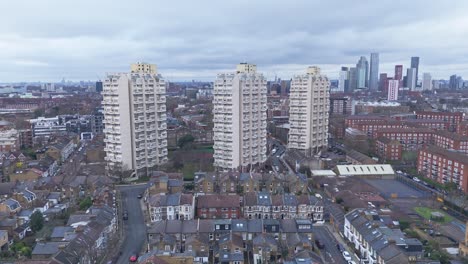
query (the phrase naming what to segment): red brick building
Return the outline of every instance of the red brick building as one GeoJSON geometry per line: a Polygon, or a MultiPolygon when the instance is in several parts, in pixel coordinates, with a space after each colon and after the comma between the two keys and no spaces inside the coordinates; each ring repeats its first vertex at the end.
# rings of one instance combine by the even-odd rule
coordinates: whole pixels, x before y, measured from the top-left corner
{"type": "Polygon", "coordinates": [[[453,131],[455,130],[458,124],[464,120],[464,113],[460,112],[433,112],[423,111],[421,112],[416,112],[417,118],[418,119],[427,119],[440,120],[447,121],[451,124],[449,129],[453,131]]]}
{"type": "Polygon", "coordinates": [[[457,126],[457,129],[456,130],[457,134],[462,135],[468,136],[468,121],[464,121],[460,122],[457,126]]]}
{"type": "Polygon", "coordinates": [[[410,127],[425,127],[430,129],[439,130],[449,130],[450,126],[450,122],[448,121],[433,119],[412,119],[410,120],[406,120],[401,123],[405,125],[405,126],[410,127]]]}
{"type": "Polygon", "coordinates": [[[345,119],[345,126],[348,127],[358,128],[354,126],[356,126],[361,123],[376,123],[381,124],[383,120],[384,122],[385,120],[385,118],[381,116],[360,115],[357,116],[350,116],[345,119]]]}
{"type": "Polygon", "coordinates": [[[451,182],[456,183],[458,187],[466,193],[468,193],[468,159],[466,155],[446,150],[442,148],[434,146],[429,146],[419,151],[418,156],[418,162],[417,164],[418,172],[424,176],[443,184],[451,182]]]}
{"type": "Polygon", "coordinates": [[[381,122],[368,122],[370,123],[365,122],[355,125],[355,128],[360,130],[366,133],[368,136],[373,137],[375,133],[376,132],[381,129],[392,128],[397,129],[401,128],[405,128],[407,126],[402,125],[402,123],[398,121],[388,120],[384,120],[381,122]]]}
{"type": "Polygon", "coordinates": [[[343,139],[345,135],[345,126],[344,119],[330,118],[329,123],[329,132],[332,136],[333,138],[338,139],[343,139]]]}
{"type": "Polygon", "coordinates": [[[396,140],[400,142],[402,146],[403,150],[414,151],[420,149],[431,142],[434,131],[426,128],[384,128],[386,129],[381,129],[374,133],[374,138],[378,138],[385,137],[391,140],[396,140]]]}
{"type": "Polygon", "coordinates": [[[377,155],[384,161],[393,160],[401,160],[402,154],[402,146],[400,142],[396,140],[391,140],[385,137],[381,137],[376,140],[375,146],[377,155]]]}
{"type": "Polygon", "coordinates": [[[239,218],[241,214],[240,211],[241,207],[240,202],[240,196],[236,195],[230,195],[217,194],[213,195],[202,195],[197,197],[197,204],[196,209],[198,218],[203,219],[235,219],[239,218]]]}
{"type": "Polygon", "coordinates": [[[468,136],[460,135],[459,134],[446,131],[437,131],[433,136],[432,143],[436,146],[446,149],[450,149],[459,151],[468,154],[468,136]]]}

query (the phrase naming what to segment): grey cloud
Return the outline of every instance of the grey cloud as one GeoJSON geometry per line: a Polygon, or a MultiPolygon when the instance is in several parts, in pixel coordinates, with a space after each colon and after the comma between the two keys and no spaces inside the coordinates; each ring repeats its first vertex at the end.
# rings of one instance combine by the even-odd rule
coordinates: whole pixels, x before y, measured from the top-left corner
{"type": "Polygon", "coordinates": [[[453,73],[468,75],[468,57],[463,56],[466,52],[468,2],[462,1],[338,1],[247,1],[159,1],[143,0],[135,1],[85,0],[72,2],[59,0],[39,1],[16,0],[0,4],[0,9],[7,10],[0,19],[0,81],[44,80],[75,79],[94,79],[108,72],[127,70],[131,62],[143,60],[157,64],[163,74],[175,80],[196,79],[213,79],[217,72],[233,69],[235,64],[241,61],[255,62],[269,76],[276,74],[285,78],[303,71],[307,65],[318,64],[332,77],[336,77],[340,66],[355,64],[360,55],[369,56],[370,52],[381,52],[381,71],[391,72],[394,64],[408,65],[410,56],[419,55],[421,59],[421,72],[431,71],[434,77],[446,77],[453,73]]]}

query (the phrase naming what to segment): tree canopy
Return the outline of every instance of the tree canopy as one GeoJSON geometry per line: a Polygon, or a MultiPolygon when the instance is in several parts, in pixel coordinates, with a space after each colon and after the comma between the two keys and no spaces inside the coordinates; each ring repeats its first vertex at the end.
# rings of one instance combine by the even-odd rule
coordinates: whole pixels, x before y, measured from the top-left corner
{"type": "Polygon", "coordinates": [[[31,230],[34,232],[40,231],[43,228],[44,224],[44,218],[41,212],[40,211],[36,211],[31,215],[30,222],[31,230]]]}

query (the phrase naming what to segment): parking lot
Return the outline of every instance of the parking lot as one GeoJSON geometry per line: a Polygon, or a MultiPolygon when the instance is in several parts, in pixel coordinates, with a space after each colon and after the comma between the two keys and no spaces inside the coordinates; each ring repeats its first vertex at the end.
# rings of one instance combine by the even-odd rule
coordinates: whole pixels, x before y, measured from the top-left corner
{"type": "Polygon", "coordinates": [[[397,180],[393,179],[366,179],[365,181],[369,184],[378,189],[381,194],[384,198],[424,198],[424,193],[409,186],[397,180]]]}

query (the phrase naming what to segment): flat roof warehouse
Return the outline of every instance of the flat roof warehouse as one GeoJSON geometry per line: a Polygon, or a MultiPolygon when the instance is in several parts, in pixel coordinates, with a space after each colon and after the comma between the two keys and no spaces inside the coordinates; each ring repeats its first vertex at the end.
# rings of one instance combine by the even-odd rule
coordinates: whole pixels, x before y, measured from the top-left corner
{"type": "Polygon", "coordinates": [[[343,176],[349,176],[382,175],[394,175],[395,173],[391,165],[387,164],[377,164],[373,165],[337,165],[336,168],[338,172],[338,175],[343,176]]]}

